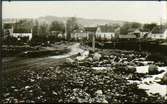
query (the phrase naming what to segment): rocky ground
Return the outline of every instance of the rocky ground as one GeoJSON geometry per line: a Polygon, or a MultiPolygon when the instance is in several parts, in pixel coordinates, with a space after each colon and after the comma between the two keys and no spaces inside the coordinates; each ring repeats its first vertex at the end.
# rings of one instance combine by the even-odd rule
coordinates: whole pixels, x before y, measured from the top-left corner
{"type": "Polygon", "coordinates": [[[118,50],[99,50],[95,53],[91,53],[90,51],[86,51],[82,53],[78,57],[74,58],[67,58],[63,63],[59,64],[52,64],[48,66],[35,68],[36,67],[31,67],[27,69],[16,71],[6,74],[4,74],[5,80],[1,89],[0,88],[1,94],[1,103],[18,103],[24,102],[29,103],[46,102],[50,103],[61,102],[67,103],[71,102],[76,103],[166,103],[167,101],[163,95],[162,97],[159,93],[148,95],[144,89],[140,89],[137,83],[130,83],[129,80],[136,80],[140,81],[144,78],[147,78],[149,74],[156,74],[161,72],[150,71],[153,73],[137,73],[135,67],[138,66],[153,64],[157,66],[162,66],[166,65],[162,62],[155,62],[146,59],[149,54],[143,52],[143,53],[139,52],[118,50]],[[147,63],[143,63],[143,62],[147,60],[147,63]]]}

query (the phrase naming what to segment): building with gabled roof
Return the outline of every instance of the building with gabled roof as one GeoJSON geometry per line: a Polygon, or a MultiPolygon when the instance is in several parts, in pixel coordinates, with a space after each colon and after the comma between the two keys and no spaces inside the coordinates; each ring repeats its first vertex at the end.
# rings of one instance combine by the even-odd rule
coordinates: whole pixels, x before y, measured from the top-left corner
{"type": "Polygon", "coordinates": [[[3,26],[4,33],[8,32],[10,36],[11,36],[15,37],[19,39],[19,37],[28,37],[29,40],[33,39],[32,38],[32,29],[25,29],[23,28],[19,29],[15,29],[14,27],[14,23],[4,23],[3,26]]]}
{"type": "Polygon", "coordinates": [[[115,33],[110,27],[100,26],[99,26],[97,31],[96,36],[97,39],[106,40],[110,40],[115,37],[115,33]]]}
{"type": "Polygon", "coordinates": [[[154,30],[149,33],[147,37],[148,38],[150,38],[154,40],[159,39],[167,39],[167,28],[161,28],[160,31],[154,30]]]}

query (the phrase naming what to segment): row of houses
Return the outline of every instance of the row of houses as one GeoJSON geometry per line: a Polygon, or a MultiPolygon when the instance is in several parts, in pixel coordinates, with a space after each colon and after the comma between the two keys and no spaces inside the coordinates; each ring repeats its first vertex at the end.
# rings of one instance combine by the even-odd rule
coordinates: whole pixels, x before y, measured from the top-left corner
{"type": "MultiPolygon", "coordinates": [[[[119,33],[120,29],[120,27],[118,27],[118,28],[114,30],[108,29],[103,26],[98,26],[94,27],[85,27],[74,30],[73,31],[70,35],[71,39],[78,40],[84,39],[89,40],[91,40],[93,35],[95,35],[95,37],[98,41],[98,39],[103,40],[111,40],[115,38],[124,39],[137,39],[142,38],[159,39],[167,39],[167,29],[162,29],[162,31],[160,32],[156,32],[150,31],[152,32],[146,32],[142,31],[139,29],[132,29],[128,30],[128,34],[127,35],[121,34],[119,33]]],[[[17,37],[28,37],[30,41],[32,38],[32,28],[30,32],[20,33],[16,33],[13,31],[13,27],[12,25],[8,25],[10,26],[6,26],[8,27],[4,29],[5,33],[7,31],[11,36],[19,38],[17,37]]],[[[64,33],[56,31],[52,31],[51,34],[52,35],[57,35],[58,38],[65,38],[67,37],[64,33]]]]}
{"type": "Polygon", "coordinates": [[[105,30],[105,28],[102,28],[99,26],[95,27],[86,27],[82,29],[74,30],[71,34],[71,38],[76,40],[85,39],[89,40],[92,39],[92,36],[95,35],[96,39],[109,40],[110,40],[115,37],[115,33],[113,31],[105,30]]]}
{"type": "Polygon", "coordinates": [[[97,39],[106,40],[110,40],[115,38],[124,39],[138,39],[145,38],[149,39],[149,38],[154,40],[157,39],[167,39],[167,29],[162,29],[161,32],[148,32],[142,31],[139,29],[132,29],[128,30],[128,34],[127,35],[123,34],[119,34],[120,28],[116,29],[115,31],[111,31],[107,30],[106,29],[99,26],[96,27],[86,27],[83,29],[74,30],[72,34],[71,32],[71,38],[74,39],[87,39],[87,40],[91,39],[94,34],[96,38],[97,39]]]}

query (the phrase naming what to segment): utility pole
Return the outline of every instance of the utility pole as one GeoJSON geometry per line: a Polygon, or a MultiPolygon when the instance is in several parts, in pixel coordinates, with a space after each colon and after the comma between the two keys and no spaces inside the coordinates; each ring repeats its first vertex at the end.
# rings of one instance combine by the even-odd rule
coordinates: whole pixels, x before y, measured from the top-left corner
{"type": "Polygon", "coordinates": [[[93,53],[94,51],[95,53],[95,36],[96,32],[95,32],[91,35],[93,35],[92,42],[93,53]]]}
{"type": "Polygon", "coordinates": [[[64,21],[65,29],[64,37],[66,41],[67,38],[67,30],[66,21],[64,21]]]}

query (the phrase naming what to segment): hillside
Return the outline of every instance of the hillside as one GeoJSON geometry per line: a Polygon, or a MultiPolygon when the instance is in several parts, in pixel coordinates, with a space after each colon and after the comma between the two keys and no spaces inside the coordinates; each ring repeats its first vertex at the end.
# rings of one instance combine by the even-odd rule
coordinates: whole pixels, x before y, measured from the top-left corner
{"type": "MultiPolygon", "coordinates": [[[[106,24],[117,24],[121,25],[126,21],[116,21],[112,20],[98,19],[93,19],[81,18],[77,18],[78,23],[85,26],[94,26],[106,24]]],[[[44,17],[39,17],[38,20],[41,21],[47,21],[45,22],[49,23],[55,20],[59,21],[64,22],[69,18],[71,17],[62,17],[50,16],[46,16],[44,17]]]]}
{"type": "MultiPolygon", "coordinates": [[[[118,21],[112,20],[98,19],[93,19],[81,18],[77,18],[78,23],[85,26],[94,26],[106,24],[117,24],[121,25],[126,21],[118,21]]],[[[56,20],[57,21],[65,22],[68,18],[71,18],[69,17],[64,17],[50,16],[43,16],[45,17],[40,17],[35,19],[38,20],[40,22],[45,22],[50,24],[51,22],[56,20]]],[[[3,19],[3,22],[17,22],[15,21],[20,19],[11,18],[7,18],[3,19]]],[[[30,19],[32,18],[28,18],[26,19],[30,19]]]]}

